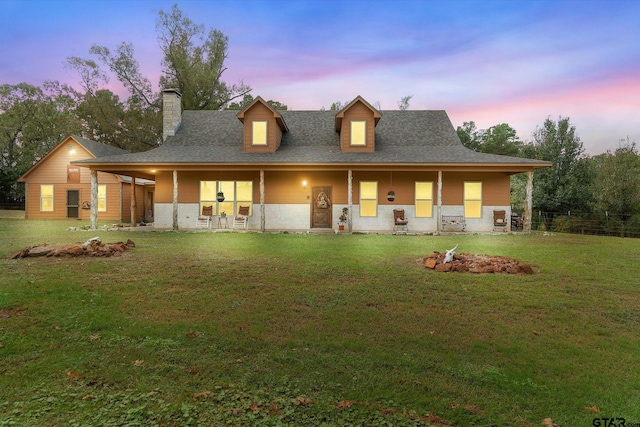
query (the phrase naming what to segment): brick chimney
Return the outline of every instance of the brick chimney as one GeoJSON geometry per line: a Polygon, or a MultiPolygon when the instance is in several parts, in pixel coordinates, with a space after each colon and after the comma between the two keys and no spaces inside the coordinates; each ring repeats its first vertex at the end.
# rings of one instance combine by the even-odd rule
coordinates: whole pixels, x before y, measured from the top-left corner
{"type": "Polygon", "coordinates": [[[168,136],[174,136],[181,123],[181,95],[177,89],[166,89],[162,91],[163,99],[163,131],[162,138],[164,142],[168,136]]]}

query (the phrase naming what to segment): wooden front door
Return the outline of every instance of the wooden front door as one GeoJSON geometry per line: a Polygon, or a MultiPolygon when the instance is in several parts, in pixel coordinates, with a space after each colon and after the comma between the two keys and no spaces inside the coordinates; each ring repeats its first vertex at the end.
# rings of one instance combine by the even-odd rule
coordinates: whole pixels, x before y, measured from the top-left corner
{"type": "Polygon", "coordinates": [[[79,218],[79,190],[67,190],[67,218],[75,218],[75,219],[79,218]]]}
{"type": "Polygon", "coordinates": [[[332,194],[331,194],[332,187],[313,187],[312,190],[311,211],[311,228],[331,228],[332,216],[332,204],[331,200],[332,194]]]}

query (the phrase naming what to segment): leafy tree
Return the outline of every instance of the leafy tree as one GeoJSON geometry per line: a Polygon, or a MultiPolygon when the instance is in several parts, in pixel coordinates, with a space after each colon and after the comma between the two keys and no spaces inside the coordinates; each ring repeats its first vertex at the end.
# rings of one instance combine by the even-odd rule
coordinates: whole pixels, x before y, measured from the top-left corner
{"type": "Polygon", "coordinates": [[[491,127],[485,131],[483,131],[480,138],[481,142],[480,150],[485,153],[513,156],[520,156],[522,151],[522,146],[523,144],[519,139],[515,130],[506,123],[502,123],[491,127]]]}
{"type": "Polygon", "coordinates": [[[464,122],[462,126],[457,127],[456,131],[461,141],[464,146],[478,152],[512,156],[521,156],[523,143],[519,139],[517,135],[516,130],[505,123],[493,126],[485,130],[478,130],[474,121],[470,122],[464,122]]]}
{"type": "Polygon", "coordinates": [[[622,223],[621,234],[624,238],[626,224],[633,215],[640,214],[640,158],[636,145],[628,140],[613,153],[609,151],[600,158],[598,162],[593,194],[596,203],[596,207],[619,217],[622,223]]]}
{"type": "MultiPolygon", "coordinates": [[[[98,62],[109,69],[130,93],[130,97],[122,102],[111,92],[98,89],[102,83],[108,82],[108,76],[94,60],[71,57],[67,59],[67,65],[78,72],[85,92],[79,112],[85,123],[85,129],[94,139],[132,151],[140,151],[159,145],[161,141],[162,118],[161,113],[162,104],[160,91],[154,91],[152,82],[141,73],[139,63],[135,58],[133,44],[122,42],[113,52],[105,46],[93,45],[89,53],[97,57],[98,62]]],[[[158,41],[164,55],[161,63],[162,74],[157,85],[161,88],[177,88],[182,95],[182,106],[184,110],[221,109],[237,98],[243,97],[251,91],[250,87],[241,83],[237,85],[228,85],[220,79],[225,70],[224,62],[227,57],[228,38],[218,30],[212,30],[207,34],[203,25],[197,25],[184,15],[177,5],[173,5],[170,13],[160,10],[157,21],[158,41]]]]}
{"type": "Polygon", "coordinates": [[[593,178],[588,160],[584,155],[584,148],[575,128],[570,122],[569,118],[559,117],[557,122],[547,118],[541,127],[537,127],[533,135],[533,142],[526,150],[525,154],[536,159],[549,161],[554,164],[550,167],[536,170],[534,177],[533,206],[535,210],[541,210],[544,214],[545,226],[549,229],[552,224],[554,215],[560,212],[567,212],[572,210],[580,212],[588,210],[591,195],[589,189],[590,184],[593,178]]]}
{"type": "Polygon", "coordinates": [[[7,203],[24,199],[24,189],[16,183],[17,178],[23,174],[62,140],[65,136],[80,132],[80,124],[75,115],[76,93],[70,88],[57,82],[46,82],[43,89],[24,83],[13,85],[0,85],[0,203],[7,203]]]}
{"type": "Polygon", "coordinates": [[[403,111],[408,109],[410,105],[410,101],[413,96],[414,95],[409,95],[402,97],[398,102],[398,109],[403,111]]]}
{"type": "MultiPolygon", "coordinates": [[[[241,110],[248,106],[254,101],[254,97],[249,94],[245,94],[242,101],[230,103],[225,109],[230,110],[241,110]]],[[[286,110],[288,109],[287,105],[281,103],[277,101],[269,100],[265,102],[276,110],[286,110]]]]}
{"type": "Polygon", "coordinates": [[[170,14],[160,10],[156,27],[159,33],[158,39],[164,55],[162,63],[164,75],[160,79],[160,85],[164,88],[177,88],[181,93],[184,108],[190,110],[200,110],[204,109],[215,110],[221,109],[231,101],[241,97],[250,92],[251,88],[243,83],[229,86],[221,80],[222,75],[226,69],[223,64],[227,57],[228,39],[224,34],[217,30],[210,30],[206,37],[204,26],[194,24],[189,18],[185,17],[175,3],[170,14]],[[199,45],[195,43],[196,39],[205,40],[199,45]]]}
{"type": "Polygon", "coordinates": [[[481,135],[481,131],[477,129],[475,122],[471,121],[472,122],[464,122],[462,126],[457,127],[456,131],[461,142],[464,146],[473,150],[480,152],[482,150],[480,149],[482,142],[481,135]]]}

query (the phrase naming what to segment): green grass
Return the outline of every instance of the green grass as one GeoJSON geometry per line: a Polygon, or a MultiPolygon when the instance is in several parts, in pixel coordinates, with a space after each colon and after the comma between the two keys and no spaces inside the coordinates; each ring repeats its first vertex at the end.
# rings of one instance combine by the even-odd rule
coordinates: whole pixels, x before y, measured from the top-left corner
{"type": "Polygon", "coordinates": [[[66,232],[78,222],[0,219],[0,414],[0,425],[161,425],[427,425],[440,417],[458,426],[537,426],[548,417],[561,426],[592,425],[593,417],[623,417],[629,422],[640,422],[640,294],[637,261],[640,257],[640,240],[559,234],[440,236],[246,234],[106,231],[66,232]],[[420,268],[415,261],[434,250],[446,251],[458,243],[459,251],[510,256],[534,265],[537,275],[521,276],[438,273],[420,268]],[[6,259],[27,245],[80,242],[96,235],[106,242],[133,240],[137,246],[118,258],[6,259]],[[598,415],[584,408],[597,406],[598,415]]]}

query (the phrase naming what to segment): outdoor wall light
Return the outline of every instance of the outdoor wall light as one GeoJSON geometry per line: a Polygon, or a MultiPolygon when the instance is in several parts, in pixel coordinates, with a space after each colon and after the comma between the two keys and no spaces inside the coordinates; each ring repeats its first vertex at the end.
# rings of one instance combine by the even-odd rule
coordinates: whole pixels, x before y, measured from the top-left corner
{"type": "Polygon", "coordinates": [[[68,150],[69,154],[73,155],[74,153],[75,155],[75,150],[73,145],[71,144],[68,145],[68,150]]]}
{"type": "Polygon", "coordinates": [[[308,181],[304,180],[303,179],[302,184],[303,189],[306,189],[307,187],[307,182],[308,181]]]}

